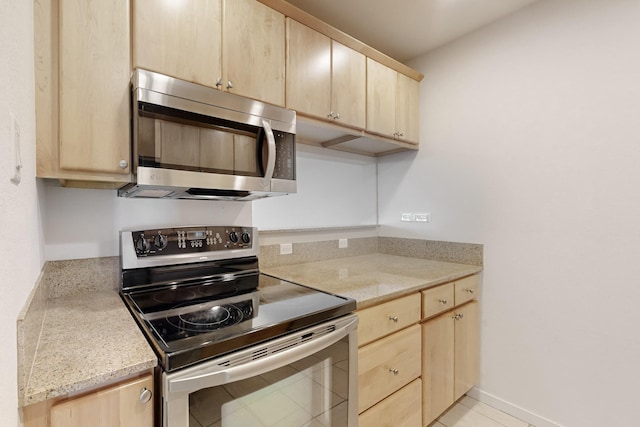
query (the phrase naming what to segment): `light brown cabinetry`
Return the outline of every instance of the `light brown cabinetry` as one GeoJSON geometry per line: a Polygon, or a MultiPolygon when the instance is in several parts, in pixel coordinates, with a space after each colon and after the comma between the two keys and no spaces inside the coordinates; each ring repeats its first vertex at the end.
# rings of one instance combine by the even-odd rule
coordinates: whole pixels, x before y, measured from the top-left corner
{"type": "Polygon", "coordinates": [[[129,1],[98,2],[85,0],[38,0],[34,4],[36,83],[37,176],[73,181],[99,181],[105,186],[117,187],[129,181],[129,86],[130,72],[129,1]]]}
{"type": "MultiPolygon", "coordinates": [[[[391,397],[398,391],[418,379],[421,373],[421,339],[420,327],[417,323],[420,317],[420,295],[417,293],[359,311],[359,342],[358,361],[359,383],[359,408],[361,425],[368,425],[365,420],[375,418],[378,425],[393,425],[397,417],[397,413],[385,409],[392,403],[406,396],[407,390],[399,396],[391,397]]],[[[415,391],[415,385],[409,389],[415,391]]],[[[416,419],[422,419],[420,413],[416,419]]]]}
{"type": "Polygon", "coordinates": [[[222,0],[176,2],[151,0],[132,0],[132,30],[133,62],[134,68],[141,68],[166,74],[174,77],[212,87],[222,75],[221,53],[222,49],[221,37],[222,33],[222,0]]]}
{"type": "Polygon", "coordinates": [[[423,427],[434,420],[452,404],[477,383],[479,372],[478,362],[479,342],[478,302],[474,300],[477,296],[479,287],[479,275],[474,275],[460,280],[423,291],[423,318],[429,318],[422,325],[422,371],[423,427]],[[453,309],[440,301],[453,298],[453,309]]]}
{"type": "Polygon", "coordinates": [[[133,0],[133,67],[147,69],[274,104],[284,105],[285,81],[285,24],[284,15],[254,0],[218,0],[203,2],[159,2],[147,0],[133,0]]]}
{"type": "Polygon", "coordinates": [[[364,130],[366,122],[366,56],[294,20],[287,18],[287,49],[286,106],[300,113],[364,130]]]}
{"type": "Polygon", "coordinates": [[[367,58],[367,116],[366,125],[367,131],[384,136],[415,143],[419,142],[419,82],[408,77],[370,58],[367,58]]]}
{"type": "Polygon", "coordinates": [[[421,393],[422,387],[420,379],[416,379],[408,385],[394,393],[370,409],[359,415],[359,425],[365,427],[420,427],[422,421],[420,411],[415,408],[420,408],[421,402],[421,393]]]}
{"type": "Polygon", "coordinates": [[[107,427],[152,427],[154,423],[154,409],[152,392],[154,389],[153,376],[150,374],[80,396],[53,402],[47,401],[25,408],[23,419],[24,427],[84,427],[88,426],[107,427]]]}

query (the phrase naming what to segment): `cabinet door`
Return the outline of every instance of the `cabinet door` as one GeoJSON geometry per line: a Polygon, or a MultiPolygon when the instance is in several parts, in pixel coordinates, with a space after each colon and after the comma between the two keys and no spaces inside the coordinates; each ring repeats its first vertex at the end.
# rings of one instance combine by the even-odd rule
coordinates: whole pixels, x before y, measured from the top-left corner
{"type": "Polygon", "coordinates": [[[368,131],[391,137],[397,132],[396,125],[396,99],[397,73],[396,71],[377,62],[367,57],[367,114],[366,127],[368,131]]]}
{"type": "Polygon", "coordinates": [[[285,19],[284,15],[254,0],[225,0],[223,18],[223,65],[224,87],[231,92],[281,106],[285,106],[285,19]]]}
{"type": "Polygon", "coordinates": [[[415,325],[401,331],[362,347],[358,351],[359,393],[359,412],[362,412],[420,376],[421,372],[421,348],[420,325],[415,325]]]}
{"type": "Polygon", "coordinates": [[[145,403],[141,401],[141,389],[153,390],[153,379],[151,375],[145,377],[111,388],[57,404],[51,408],[51,427],[84,427],[88,426],[103,427],[117,426],[122,427],[153,427],[153,399],[145,403]]]}
{"type": "Polygon", "coordinates": [[[332,41],[332,84],[331,88],[332,108],[337,122],[362,129],[366,128],[366,57],[362,54],[335,41],[332,41]]]}
{"type": "Polygon", "coordinates": [[[399,134],[399,138],[408,141],[418,143],[419,139],[419,82],[408,77],[398,72],[397,77],[396,117],[396,129],[399,134]]]}
{"type": "Polygon", "coordinates": [[[422,326],[422,371],[423,391],[422,395],[423,403],[423,425],[427,425],[435,419],[453,403],[454,388],[454,312],[448,312],[426,322],[422,326]]]}
{"type": "Polygon", "coordinates": [[[331,110],[331,40],[326,36],[296,21],[287,18],[287,50],[286,107],[304,113],[326,119],[331,110]]]}
{"type": "Polygon", "coordinates": [[[363,427],[422,427],[421,404],[421,380],[417,379],[366,411],[359,415],[359,425],[363,427]]]}
{"type": "Polygon", "coordinates": [[[133,66],[169,75],[178,78],[212,87],[221,76],[221,0],[193,1],[133,0],[132,14],[133,66]]]}
{"type": "Polygon", "coordinates": [[[458,399],[469,390],[477,383],[479,375],[479,321],[478,304],[476,300],[454,310],[458,316],[455,326],[455,373],[454,400],[458,399]]]}
{"type": "Polygon", "coordinates": [[[59,9],[60,50],[59,55],[59,167],[66,170],[124,174],[129,174],[129,167],[121,167],[121,162],[130,160],[129,117],[130,44],[129,29],[129,0],[99,1],[77,0],[60,0],[59,9]]]}

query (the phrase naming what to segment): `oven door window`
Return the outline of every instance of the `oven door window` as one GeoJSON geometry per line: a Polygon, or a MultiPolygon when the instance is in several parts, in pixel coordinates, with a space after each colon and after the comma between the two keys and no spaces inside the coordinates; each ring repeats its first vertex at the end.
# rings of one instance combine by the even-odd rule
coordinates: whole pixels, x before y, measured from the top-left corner
{"type": "Polygon", "coordinates": [[[348,427],[349,365],[349,346],[347,337],[327,348],[310,356],[275,370],[243,380],[200,390],[189,395],[189,427],[218,426],[222,427],[241,426],[271,426],[286,427],[315,426],[348,427]]]}

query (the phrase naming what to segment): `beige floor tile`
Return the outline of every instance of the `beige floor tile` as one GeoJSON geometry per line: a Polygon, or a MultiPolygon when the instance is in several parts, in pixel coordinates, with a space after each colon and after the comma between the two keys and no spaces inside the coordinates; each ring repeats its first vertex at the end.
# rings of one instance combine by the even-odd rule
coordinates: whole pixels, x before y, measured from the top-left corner
{"type": "Polygon", "coordinates": [[[447,427],[503,427],[505,426],[496,421],[460,404],[457,404],[452,407],[442,416],[437,420],[447,427]]]}
{"type": "Polygon", "coordinates": [[[479,413],[498,422],[506,427],[529,427],[528,423],[496,409],[484,403],[478,401],[468,396],[464,396],[458,403],[479,413]]]}

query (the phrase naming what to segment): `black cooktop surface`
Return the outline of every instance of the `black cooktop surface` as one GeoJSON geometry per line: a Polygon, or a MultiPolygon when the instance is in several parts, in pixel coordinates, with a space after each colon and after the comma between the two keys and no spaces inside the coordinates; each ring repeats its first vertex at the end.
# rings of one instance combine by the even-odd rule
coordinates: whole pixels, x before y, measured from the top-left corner
{"type": "Polygon", "coordinates": [[[231,279],[176,286],[168,286],[162,289],[136,291],[122,294],[123,299],[140,325],[157,354],[161,364],[166,371],[172,371],[217,356],[267,340],[347,314],[355,310],[355,301],[262,274],[251,274],[231,279]]]}

